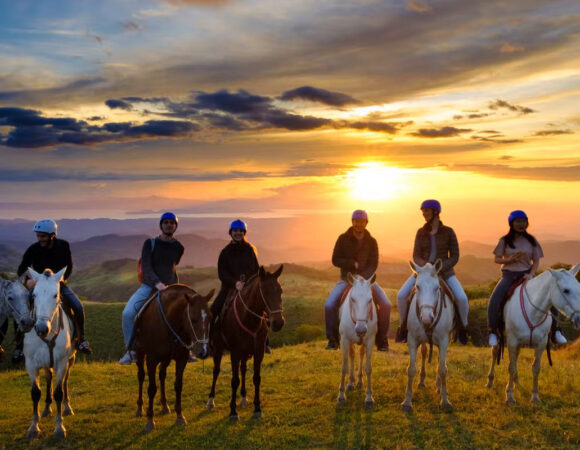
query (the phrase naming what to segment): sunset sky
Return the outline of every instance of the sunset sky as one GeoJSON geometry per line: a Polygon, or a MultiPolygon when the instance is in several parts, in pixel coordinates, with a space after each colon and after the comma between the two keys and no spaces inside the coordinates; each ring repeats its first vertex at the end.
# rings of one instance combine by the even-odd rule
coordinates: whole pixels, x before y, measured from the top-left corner
{"type": "Polygon", "coordinates": [[[226,218],[301,217],[311,222],[314,235],[346,228],[352,208],[370,209],[372,233],[394,241],[411,239],[422,220],[418,208],[424,198],[438,198],[443,204],[443,221],[454,227],[461,239],[492,241],[506,231],[508,211],[524,208],[531,217],[531,231],[546,238],[579,238],[580,225],[580,1],[414,0],[362,1],[291,0],[154,1],[0,0],[0,218],[148,217],[170,209],[183,216],[221,216],[226,218]],[[345,220],[337,224],[336,213],[344,213],[345,220]]]}

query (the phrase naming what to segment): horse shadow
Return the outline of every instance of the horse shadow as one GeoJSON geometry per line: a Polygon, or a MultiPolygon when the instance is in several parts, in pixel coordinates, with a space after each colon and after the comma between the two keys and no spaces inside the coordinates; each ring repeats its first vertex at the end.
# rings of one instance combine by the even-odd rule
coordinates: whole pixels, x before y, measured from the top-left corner
{"type": "Polygon", "coordinates": [[[373,436],[373,428],[372,419],[374,408],[366,408],[363,406],[366,395],[364,389],[358,389],[350,393],[346,403],[336,407],[333,429],[334,442],[333,448],[373,448],[372,438],[373,436]]]}

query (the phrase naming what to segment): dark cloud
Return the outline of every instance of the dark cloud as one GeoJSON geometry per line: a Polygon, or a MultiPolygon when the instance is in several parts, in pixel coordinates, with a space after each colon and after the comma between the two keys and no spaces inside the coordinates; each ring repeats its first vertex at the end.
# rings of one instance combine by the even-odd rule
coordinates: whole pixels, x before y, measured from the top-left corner
{"type": "Polygon", "coordinates": [[[211,127],[219,128],[234,131],[240,131],[248,129],[248,127],[246,123],[238,120],[231,116],[227,115],[218,114],[212,113],[205,113],[203,116],[209,123],[211,127]]]}
{"type": "Polygon", "coordinates": [[[129,103],[123,100],[117,99],[110,99],[105,101],[105,104],[111,109],[121,109],[129,111],[132,109],[132,105],[129,103]]]}
{"type": "Polygon", "coordinates": [[[134,32],[142,30],[143,28],[142,26],[133,21],[127,21],[122,24],[122,26],[125,31],[134,32]]]}
{"type": "Polygon", "coordinates": [[[221,90],[213,93],[193,92],[195,100],[194,106],[200,109],[223,111],[234,114],[259,113],[267,111],[270,107],[272,102],[272,98],[251,94],[244,90],[240,90],[236,93],[231,93],[227,90],[221,90]]]}
{"type": "Polygon", "coordinates": [[[487,142],[499,144],[509,144],[520,143],[524,142],[523,140],[519,139],[499,139],[499,137],[503,137],[503,135],[499,134],[499,135],[484,137],[475,135],[471,137],[471,139],[483,142],[487,142]]]}
{"type": "Polygon", "coordinates": [[[195,123],[183,121],[157,120],[150,120],[141,125],[132,126],[122,133],[124,137],[131,137],[135,138],[140,137],[152,137],[156,136],[163,137],[175,137],[186,136],[200,129],[199,125],[195,123]]]}
{"type": "Polygon", "coordinates": [[[498,99],[497,98],[494,102],[490,102],[489,108],[493,110],[503,109],[507,109],[511,111],[516,112],[523,115],[532,113],[536,112],[536,111],[528,107],[518,105],[514,105],[504,100],[498,99]]]}
{"type": "Polygon", "coordinates": [[[487,117],[491,114],[485,113],[469,113],[471,114],[463,115],[454,115],[453,118],[455,120],[460,120],[465,118],[470,119],[475,119],[487,117]]]}
{"type": "Polygon", "coordinates": [[[514,167],[499,164],[495,165],[491,164],[455,164],[447,168],[448,170],[467,171],[474,172],[490,176],[506,179],[515,178],[533,180],[562,181],[580,181],[580,165],[566,167],[558,166],[528,167],[514,167]]]}
{"type": "Polygon", "coordinates": [[[285,101],[290,101],[298,99],[311,101],[333,106],[345,106],[345,105],[358,103],[358,101],[349,95],[337,92],[333,92],[323,89],[310,86],[304,86],[284,92],[278,99],[285,101]]]}
{"type": "Polygon", "coordinates": [[[562,130],[555,129],[553,130],[542,130],[535,133],[534,132],[534,136],[544,136],[557,135],[574,134],[574,132],[568,129],[562,130]]]}
{"type": "Polygon", "coordinates": [[[417,131],[419,132],[411,133],[411,135],[424,138],[444,138],[457,136],[463,133],[474,131],[471,129],[462,129],[448,126],[437,129],[433,128],[429,129],[424,128],[417,131]]]}

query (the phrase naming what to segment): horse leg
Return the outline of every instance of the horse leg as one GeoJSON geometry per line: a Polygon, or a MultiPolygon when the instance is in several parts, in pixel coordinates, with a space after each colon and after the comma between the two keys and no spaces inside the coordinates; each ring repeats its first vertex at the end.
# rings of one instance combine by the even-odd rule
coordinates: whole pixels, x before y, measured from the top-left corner
{"type": "Polygon", "coordinates": [[[533,383],[532,391],[531,400],[535,405],[540,402],[538,391],[538,381],[540,370],[541,362],[541,358],[544,348],[540,343],[535,349],[535,357],[534,361],[532,365],[533,383]]]}
{"type": "MultiPolygon", "coordinates": [[[[372,367],[371,363],[372,359],[373,344],[375,340],[374,337],[367,341],[367,343],[364,349],[361,346],[361,366],[362,364],[362,358],[366,353],[365,370],[367,383],[365,403],[365,407],[370,408],[374,406],[375,402],[372,396],[371,383],[371,377],[372,367]]],[[[362,379],[359,381],[362,386],[362,379]]]]}
{"type": "Polygon", "coordinates": [[[511,404],[516,403],[514,396],[514,384],[517,380],[517,361],[519,352],[516,344],[508,343],[509,359],[509,379],[508,383],[506,387],[506,403],[511,404]]]}
{"type": "Polygon", "coordinates": [[[229,414],[230,421],[234,422],[238,422],[238,417],[236,409],[236,402],[237,390],[239,386],[240,382],[239,374],[240,358],[233,351],[231,354],[232,375],[231,382],[231,389],[232,391],[230,405],[230,416],[229,414]]]}
{"type": "Polygon", "coordinates": [[[187,423],[182,413],[182,407],[181,402],[183,382],[183,376],[184,370],[186,366],[187,360],[187,356],[181,360],[176,360],[175,369],[175,379],[174,388],[176,397],[175,398],[176,425],[184,425],[187,423]]]}
{"type": "Polygon", "coordinates": [[[418,388],[425,388],[426,369],[427,351],[427,346],[424,342],[422,345],[421,343],[421,358],[422,356],[421,363],[420,376],[420,380],[418,384],[418,388]]]}
{"type": "Polygon", "coordinates": [[[247,406],[248,404],[246,393],[246,378],[247,364],[247,360],[243,359],[241,361],[241,388],[240,392],[241,398],[239,406],[241,408],[247,406]]]}
{"type": "Polygon", "coordinates": [[[29,370],[29,375],[31,379],[31,397],[33,405],[33,412],[30,426],[27,432],[26,437],[29,439],[37,438],[40,433],[40,429],[38,425],[39,419],[39,409],[38,407],[41,396],[41,391],[39,386],[38,379],[37,371],[34,369],[35,374],[31,374],[32,369],[29,370]]]}
{"type": "Polygon", "coordinates": [[[341,343],[342,359],[342,366],[341,381],[339,389],[339,394],[337,400],[339,405],[346,401],[345,390],[345,379],[348,372],[348,361],[349,355],[350,345],[346,339],[342,339],[341,343]]]}
{"type": "Polygon", "coordinates": [[[68,360],[64,367],[60,368],[56,371],[56,385],[54,393],[54,399],[56,403],[56,424],[54,432],[55,439],[64,439],[66,436],[66,430],[63,423],[62,407],[64,395],[63,387],[63,383],[66,372],[68,369],[68,360]]]}
{"type": "Polygon", "coordinates": [[[69,359],[69,360],[63,382],[63,392],[64,396],[63,401],[64,402],[63,415],[64,416],[74,415],[74,411],[70,405],[70,402],[68,390],[68,384],[70,373],[71,368],[74,363],[74,357],[69,359]]]}
{"type": "Polygon", "coordinates": [[[213,377],[211,389],[209,396],[208,402],[206,403],[206,407],[209,411],[215,407],[214,397],[215,399],[215,388],[218,376],[219,377],[222,354],[221,347],[218,351],[215,347],[213,357],[214,360],[213,377]]]}
{"type": "Polygon", "coordinates": [[[254,406],[253,418],[259,418],[262,416],[260,396],[261,374],[261,366],[264,354],[262,349],[254,355],[254,359],[253,366],[254,370],[253,377],[253,382],[255,390],[254,401],[253,400],[254,406]]]}
{"type": "Polygon", "coordinates": [[[160,402],[162,409],[160,414],[170,414],[170,408],[169,408],[166,396],[165,384],[167,368],[171,360],[161,362],[159,369],[160,394],[160,402]]]}
{"type": "Polygon", "coordinates": [[[155,425],[153,417],[153,408],[154,398],[157,390],[156,381],[156,369],[158,362],[152,359],[148,358],[146,362],[147,366],[147,370],[149,383],[148,388],[148,397],[149,399],[147,411],[147,416],[148,420],[145,429],[145,433],[149,433],[155,429],[155,425]]]}
{"type": "Polygon", "coordinates": [[[349,382],[346,388],[347,391],[353,391],[354,389],[355,375],[354,376],[355,368],[355,353],[354,344],[353,344],[349,346],[348,358],[349,362],[349,382]]]}
{"type": "Polygon", "coordinates": [[[418,346],[415,342],[414,338],[409,334],[408,337],[409,361],[409,365],[407,371],[408,377],[408,381],[405,400],[401,403],[401,409],[405,412],[410,412],[412,409],[412,389],[414,378],[416,374],[416,359],[418,346]]]}
{"type": "Polygon", "coordinates": [[[452,406],[448,399],[447,394],[447,375],[446,356],[448,345],[448,339],[443,338],[439,345],[439,361],[438,374],[440,385],[441,401],[441,405],[444,410],[448,411],[452,411],[452,406]]]}
{"type": "Polygon", "coordinates": [[[488,381],[486,385],[487,388],[491,388],[493,385],[495,374],[495,367],[499,350],[499,345],[497,345],[491,348],[491,356],[492,354],[490,369],[488,375],[488,381]]]}
{"type": "Polygon", "coordinates": [[[138,392],[137,409],[135,415],[137,417],[142,417],[143,411],[143,385],[145,377],[144,362],[144,354],[139,354],[139,352],[137,356],[138,380],[138,392]]]}
{"type": "Polygon", "coordinates": [[[366,351],[366,347],[364,346],[360,346],[359,353],[358,378],[358,381],[356,385],[357,388],[362,388],[363,386],[363,364],[364,358],[366,351]]]}
{"type": "Polygon", "coordinates": [[[41,417],[45,417],[49,416],[52,412],[51,406],[52,400],[52,376],[53,374],[51,369],[47,368],[48,369],[44,369],[46,382],[46,389],[45,406],[41,414],[41,417]]]}

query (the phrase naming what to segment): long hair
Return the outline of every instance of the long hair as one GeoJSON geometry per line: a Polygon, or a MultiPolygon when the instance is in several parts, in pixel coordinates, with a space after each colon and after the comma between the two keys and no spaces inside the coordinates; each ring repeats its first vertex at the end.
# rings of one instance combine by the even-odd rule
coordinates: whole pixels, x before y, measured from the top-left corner
{"type": "MultiPolygon", "coordinates": [[[[510,248],[515,248],[514,243],[515,238],[517,233],[513,227],[512,223],[510,223],[510,230],[503,238],[507,246],[512,247],[510,248]]],[[[525,229],[521,234],[528,240],[533,247],[537,247],[537,241],[535,237],[527,232],[525,229]]]]}

